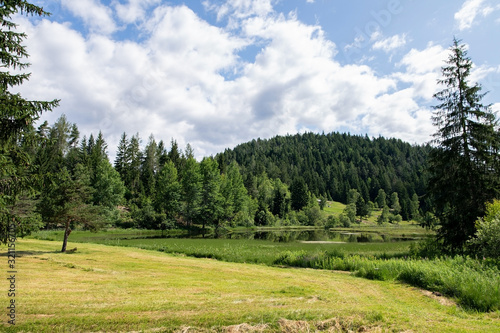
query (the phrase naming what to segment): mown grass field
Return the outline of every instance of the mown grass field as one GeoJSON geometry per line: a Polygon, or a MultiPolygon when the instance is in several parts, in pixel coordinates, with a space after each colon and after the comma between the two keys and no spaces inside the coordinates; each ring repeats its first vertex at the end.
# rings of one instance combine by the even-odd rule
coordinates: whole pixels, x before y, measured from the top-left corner
{"type": "MultiPolygon", "coordinates": [[[[500,312],[476,313],[466,311],[445,299],[403,284],[363,279],[339,272],[303,269],[290,269],[175,256],[156,251],[92,244],[71,244],[79,249],[73,254],[58,253],[60,243],[37,240],[18,240],[16,248],[18,252],[17,265],[16,326],[8,326],[5,314],[0,325],[0,331],[13,332],[125,332],[133,331],[156,332],[182,332],[213,331],[237,332],[247,328],[259,331],[284,331],[289,332],[324,331],[338,329],[355,331],[458,332],[500,332],[500,312]]],[[[0,304],[8,304],[7,294],[1,293],[0,304]]],[[[6,252],[6,247],[0,247],[2,255],[6,252]]]]}

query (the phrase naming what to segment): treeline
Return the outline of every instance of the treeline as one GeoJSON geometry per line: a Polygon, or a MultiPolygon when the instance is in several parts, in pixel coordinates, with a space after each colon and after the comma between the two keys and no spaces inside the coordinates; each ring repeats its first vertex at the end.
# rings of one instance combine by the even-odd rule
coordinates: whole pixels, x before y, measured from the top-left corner
{"type": "Polygon", "coordinates": [[[12,209],[16,215],[23,215],[26,229],[64,227],[68,235],[78,223],[91,230],[102,225],[151,229],[164,229],[197,225],[203,227],[301,225],[348,225],[358,222],[375,208],[384,208],[380,222],[399,222],[403,217],[414,218],[420,216],[419,197],[423,192],[425,178],[422,172],[425,147],[412,146],[397,140],[373,139],[340,134],[318,135],[308,134],[253,141],[216,156],[197,161],[189,144],[182,151],[174,139],[169,146],[151,136],[143,146],[139,134],[129,136],[124,132],[117,148],[116,158],[112,166],[107,153],[108,147],[102,133],[81,138],[78,127],[62,116],[50,127],[46,122],[33,131],[19,144],[32,158],[31,173],[42,175],[43,183],[38,192],[19,201],[12,209]],[[326,220],[321,212],[328,199],[343,201],[349,205],[341,216],[326,220]]]}
{"type": "Polygon", "coordinates": [[[220,164],[228,165],[234,161],[239,164],[248,188],[254,178],[265,173],[270,179],[279,179],[290,187],[294,181],[303,180],[311,193],[318,198],[324,196],[328,199],[349,204],[349,190],[357,190],[364,202],[375,202],[381,189],[389,196],[393,193],[397,193],[401,207],[400,213],[405,220],[412,218],[412,206],[416,195],[423,203],[423,208],[427,207],[423,199],[429,175],[426,169],[426,161],[431,148],[427,146],[411,145],[398,139],[374,138],[339,133],[321,134],[308,133],[286,136],[278,136],[268,140],[257,139],[227,150],[216,157],[220,164]]]}

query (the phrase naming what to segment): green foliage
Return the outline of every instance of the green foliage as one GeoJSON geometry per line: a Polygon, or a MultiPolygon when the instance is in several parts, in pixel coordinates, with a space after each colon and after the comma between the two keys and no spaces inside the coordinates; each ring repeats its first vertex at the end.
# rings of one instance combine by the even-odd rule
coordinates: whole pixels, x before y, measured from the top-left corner
{"type": "Polygon", "coordinates": [[[265,172],[270,179],[279,179],[290,187],[295,179],[299,177],[303,178],[310,193],[318,197],[324,196],[331,200],[346,203],[349,190],[356,189],[365,202],[374,201],[381,189],[386,193],[398,192],[401,208],[401,214],[404,219],[409,219],[411,197],[413,193],[423,197],[428,174],[425,170],[426,158],[431,147],[411,145],[395,139],[375,138],[371,139],[365,136],[357,136],[336,133],[322,134],[306,133],[283,137],[278,136],[268,140],[256,139],[238,146],[221,154],[225,156],[223,160],[228,164],[234,161],[238,162],[248,190],[252,196],[251,179],[265,172]]]}
{"type": "Polygon", "coordinates": [[[389,222],[390,212],[388,205],[384,206],[382,210],[382,214],[377,218],[377,223],[380,225],[384,223],[385,223],[389,222]]]}
{"type": "Polygon", "coordinates": [[[401,207],[398,194],[397,192],[393,192],[391,195],[390,201],[391,203],[391,208],[394,214],[398,215],[401,211],[401,207]]]}
{"type": "Polygon", "coordinates": [[[111,209],[115,207],[122,202],[125,191],[125,187],[118,172],[114,169],[107,159],[102,159],[98,162],[94,178],[93,185],[94,191],[92,200],[95,205],[99,205],[107,207],[111,209]]]}
{"type": "Polygon", "coordinates": [[[32,158],[30,152],[25,149],[32,132],[34,131],[33,124],[40,116],[44,112],[50,111],[59,105],[59,100],[48,101],[30,101],[25,99],[18,93],[12,93],[10,89],[23,83],[29,79],[30,74],[20,72],[30,66],[22,60],[29,56],[23,42],[27,38],[26,34],[17,30],[17,25],[10,19],[18,13],[29,15],[44,16],[49,14],[39,7],[24,1],[3,1],[0,10],[0,17],[2,22],[0,27],[1,53],[0,59],[2,68],[13,70],[16,74],[7,71],[0,71],[0,243],[5,243],[7,239],[7,232],[8,224],[14,220],[18,226],[17,230],[27,232],[32,229],[36,229],[38,221],[30,219],[22,219],[12,214],[13,210],[8,207],[13,206],[20,195],[32,194],[36,189],[40,179],[32,169],[32,158]],[[27,225],[31,220],[35,224],[31,226],[27,225]]]}
{"type": "Polygon", "coordinates": [[[476,230],[475,237],[468,242],[473,248],[475,253],[485,257],[500,258],[500,200],[495,200],[491,203],[488,203],[486,207],[486,214],[483,218],[479,218],[476,222],[476,230]]]}
{"type": "Polygon", "coordinates": [[[150,199],[148,198],[143,198],[141,205],[141,208],[137,207],[133,207],[131,214],[133,220],[136,227],[142,229],[150,229],[157,230],[161,228],[162,223],[168,223],[165,218],[163,218],[162,214],[158,214],[155,210],[150,199]]]}
{"type": "MultiPolygon", "coordinates": [[[[349,224],[355,223],[357,222],[356,217],[357,213],[356,211],[356,207],[355,203],[351,203],[346,206],[344,210],[343,215],[349,220],[349,224]]],[[[342,222],[343,226],[344,225],[347,223],[342,222]]]]}
{"type": "Polygon", "coordinates": [[[410,205],[410,217],[415,220],[420,220],[421,216],[420,215],[419,207],[420,205],[418,195],[415,193],[414,193],[411,200],[410,205]]]}
{"type": "Polygon", "coordinates": [[[377,202],[378,208],[382,208],[386,206],[387,205],[386,198],[386,194],[384,190],[385,189],[379,189],[377,196],[375,199],[376,204],[377,202]]]}
{"type": "Polygon", "coordinates": [[[291,208],[297,211],[301,210],[301,209],[307,205],[309,201],[309,197],[308,188],[303,178],[298,176],[292,183],[290,187],[291,197],[291,208]]]}
{"type": "Polygon", "coordinates": [[[498,123],[490,106],[481,104],[483,96],[480,85],[469,83],[473,63],[467,56],[466,46],[454,39],[446,65],[442,69],[442,79],[438,82],[445,87],[433,96],[441,103],[436,106],[433,121],[438,130],[434,135],[436,147],[430,154],[429,167],[431,173],[429,189],[436,215],[441,225],[437,232],[443,241],[444,249],[450,252],[463,252],[465,243],[475,232],[475,222],[478,216],[483,216],[485,211],[485,203],[498,197],[500,188],[499,166],[500,138],[498,134],[498,123]]]}
{"type": "Polygon", "coordinates": [[[65,235],[63,241],[62,252],[66,251],[67,240],[73,226],[77,224],[82,224],[87,228],[91,230],[96,230],[106,222],[104,210],[102,207],[92,205],[90,202],[93,190],[90,185],[90,179],[87,168],[78,163],[73,175],[65,168],[58,172],[56,178],[52,179],[42,188],[40,201],[38,205],[38,209],[45,223],[50,224],[56,227],[64,227],[65,231],[65,235]]]}
{"type": "Polygon", "coordinates": [[[199,205],[201,198],[201,176],[199,168],[199,165],[193,157],[187,159],[182,175],[182,192],[184,200],[183,213],[188,223],[193,223],[196,219],[199,214],[199,205]]]}
{"type": "Polygon", "coordinates": [[[239,214],[238,220],[249,220],[251,215],[250,208],[250,200],[241,175],[237,163],[233,162],[228,168],[225,174],[222,175],[221,184],[221,192],[223,199],[223,219],[234,226],[237,225],[235,219],[237,214],[239,214]]]}
{"type": "Polygon", "coordinates": [[[221,224],[223,216],[223,198],[220,187],[221,185],[221,177],[217,162],[212,158],[204,158],[200,164],[201,184],[200,217],[199,216],[204,229],[206,224],[217,227],[221,224]]]}
{"type": "Polygon", "coordinates": [[[156,207],[156,211],[165,214],[167,219],[173,224],[175,217],[180,213],[181,207],[181,185],[178,180],[178,175],[177,170],[173,162],[169,160],[162,168],[159,174],[156,186],[157,186],[155,196],[154,206],[156,207]]]}

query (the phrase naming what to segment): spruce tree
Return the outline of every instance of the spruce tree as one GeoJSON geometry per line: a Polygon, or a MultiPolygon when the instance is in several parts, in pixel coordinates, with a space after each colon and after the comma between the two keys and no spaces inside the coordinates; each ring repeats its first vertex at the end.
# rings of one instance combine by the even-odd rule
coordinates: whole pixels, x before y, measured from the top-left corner
{"type": "Polygon", "coordinates": [[[441,103],[434,107],[433,121],[438,130],[434,135],[435,147],[430,155],[429,162],[431,177],[429,183],[429,192],[434,201],[436,214],[441,224],[438,234],[444,245],[445,250],[452,252],[462,252],[466,241],[474,235],[476,218],[484,215],[486,203],[499,195],[499,179],[498,154],[500,147],[498,136],[498,124],[490,105],[485,105],[481,102],[485,94],[481,92],[481,87],[478,83],[473,84],[469,82],[473,64],[467,53],[466,47],[455,38],[446,64],[442,69],[442,78],[437,82],[445,88],[433,96],[441,103]]]}
{"type": "Polygon", "coordinates": [[[58,105],[59,100],[47,101],[31,101],[24,99],[20,94],[12,93],[9,89],[22,84],[29,79],[30,73],[18,73],[30,66],[23,60],[29,56],[23,43],[27,36],[25,33],[16,31],[17,24],[11,21],[13,15],[17,13],[36,16],[45,16],[50,14],[41,8],[22,0],[8,0],[0,2],[0,59],[1,63],[0,80],[0,236],[0,243],[7,241],[7,230],[9,222],[14,221],[18,230],[22,229],[23,221],[11,211],[10,207],[14,205],[17,198],[20,194],[32,191],[39,178],[31,172],[31,158],[29,154],[21,149],[20,144],[26,133],[34,130],[33,124],[40,117],[43,112],[50,111],[58,105]],[[16,74],[9,72],[9,69],[14,70],[16,74]]]}

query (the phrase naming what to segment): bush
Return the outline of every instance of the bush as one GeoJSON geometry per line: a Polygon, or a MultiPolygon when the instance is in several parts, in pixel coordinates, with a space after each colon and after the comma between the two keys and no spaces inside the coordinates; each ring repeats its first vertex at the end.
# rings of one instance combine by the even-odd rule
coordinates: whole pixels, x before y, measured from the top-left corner
{"type": "Polygon", "coordinates": [[[469,243],[475,251],[478,254],[485,257],[500,258],[500,200],[496,200],[492,203],[487,204],[486,214],[484,218],[479,218],[476,222],[476,230],[475,238],[469,241],[469,243]]]}

